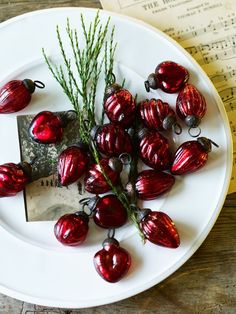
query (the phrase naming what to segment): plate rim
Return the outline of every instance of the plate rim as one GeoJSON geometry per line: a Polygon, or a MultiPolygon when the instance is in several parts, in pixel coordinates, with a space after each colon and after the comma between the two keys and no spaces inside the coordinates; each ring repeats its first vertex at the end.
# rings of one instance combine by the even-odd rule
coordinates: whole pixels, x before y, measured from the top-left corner
{"type": "MultiPolygon", "coordinates": [[[[15,23],[19,20],[23,20],[34,15],[41,15],[48,12],[67,11],[71,10],[84,11],[90,11],[95,12],[99,11],[103,12],[108,16],[116,16],[122,18],[120,19],[128,20],[158,34],[163,37],[188,58],[194,66],[196,68],[200,71],[210,89],[214,92],[213,97],[216,102],[222,118],[223,119],[226,138],[227,150],[227,162],[225,172],[224,185],[223,183],[221,194],[218,200],[217,205],[211,218],[206,225],[200,236],[196,239],[192,245],[184,255],[169,269],[161,274],[157,281],[156,277],[147,283],[120,294],[110,297],[102,299],[102,303],[99,299],[91,299],[83,302],[59,300],[40,298],[8,288],[0,283],[0,292],[11,297],[27,302],[50,307],[75,308],[86,308],[108,304],[126,299],[144,291],[152,287],[167,278],[182,266],[198,249],[204,241],[214,225],[220,213],[227,194],[231,176],[233,157],[233,143],[231,131],[226,111],[223,103],[215,87],[208,76],[194,58],[177,42],[162,31],[139,19],[113,12],[97,8],[77,7],[70,7],[59,7],[35,10],[11,18],[5,21],[0,23],[0,30],[9,24],[15,23]]],[[[9,235],[17,241],[24,242],[12,235],[9,235]]],[[[32,244],[27,243],[26,245],[31,246],[36,247],[32,244]]]]}

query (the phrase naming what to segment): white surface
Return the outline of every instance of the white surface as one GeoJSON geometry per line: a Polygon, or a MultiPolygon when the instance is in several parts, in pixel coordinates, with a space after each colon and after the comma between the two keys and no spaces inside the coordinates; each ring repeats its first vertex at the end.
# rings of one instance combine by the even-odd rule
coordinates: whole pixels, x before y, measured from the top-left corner
{"type": "MultiPolygon", "coordinates": [[[[146,94],[144,90],[143,83],[149,73],[153,71],[158,63],[165,60],[172,60],[180,63],[190,71],[190,82],[197,86],[207,99],[208,111],[201,124],[202,134],[218,143],[219,149],[213,149],[206,166],[200,171],[177,179],[174,187],[169,194],[155,202],[146,202],[145,206],[166,212],[175,222],[181,238],[181,246],[175,250],[163,248],[149,243],[143,246],[133,227],[126,226],[117,233],[117,238],[122,246],[129,250],[133,259],[131,271],[124,279],[115,284],[106,283],[97,274],[93,266],[93,256],[101,247],[101,242],[105,237],[105,232],[92,226],[88,241],[83,246],[76,248],[63,247],[55,239],[53,233],[53,222],[25,223],[23,198],[22,193],[12,198],[0,198],[0,245],[1,249],[0,292],[28,302],[51,306],[74,308],[88,307],[118,301],[140,292],[158,283],[176,270],[196,251],[211,229],[220,211],[226,195],[231,172],[232,154],[231,136],[224,108],[218,95],[210,81],[193,59],[178,45],[161,32],[141,22],[111,13],[111,24],[116,24],[116,39],[118,46],[116,62],[118,77],[126,77],[127,86],[134,94],[138,93],[139,97],[159,97],[168,102],[174,107],[176,95],[169,95],[158,91],[146,94]]],[[[72,26],[79,27],[79,16],[82,11],[86,20],[91,20],[97,11],[91,9],[71,8],[62,8],[34,12],[12,19],[0,25],[1,48],[0,53],[1,66],[0,79],[1,86],[8,80],[16,78],[21,79],[27,78],[44,81],[46,88],[35,93],[29,106],[18,114],[36,113],[42,110],[58,111],[72,107],[49,72],[42,59],[41,48],[44,47],[49,55],[54,56],[58,51],[55,30],[57,23],[63,31],[67,17],[70,18],[72,26]]],[[[20,159],[15,114],[0,116],[0,145],[1,149],[0,163],[12,161],[17,163],[20,159]]],[[[178,144],[190,138],[185,128],[182,136],[178,140],[178,144]]],[[[101,11],[101,20],[107,20],[108,12],[101,11]]]]}

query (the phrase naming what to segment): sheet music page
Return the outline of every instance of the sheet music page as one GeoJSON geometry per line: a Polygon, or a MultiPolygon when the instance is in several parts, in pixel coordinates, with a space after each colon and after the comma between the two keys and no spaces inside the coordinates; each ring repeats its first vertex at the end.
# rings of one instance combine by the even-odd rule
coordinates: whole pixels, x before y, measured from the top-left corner
{"type": "Polygon", "coordinates": [[[148,0],[144,1],[140,0],[100,0],[104,9],[121,13],[138,18],[160,29],[173,38],[189,52],[203,68],[210,78],[218,91],[222,99],[226,109],[231,127],[234,146],[234,158],[233,169],[229,193],[236,192],[236,0],[218,0],[148,0]]]}

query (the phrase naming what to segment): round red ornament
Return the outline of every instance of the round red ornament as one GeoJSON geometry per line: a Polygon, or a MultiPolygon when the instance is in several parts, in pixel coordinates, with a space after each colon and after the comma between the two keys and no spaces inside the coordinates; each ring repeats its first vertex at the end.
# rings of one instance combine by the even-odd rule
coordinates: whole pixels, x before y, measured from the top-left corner
{"type": "Polygon", "coordinates": [[[151,73],[148,77],[147,81],[145,81],[145,87],[148,93],[151,89],[156,89],[161,88],[164,92],[169,93],[175,93],[179,91],[189,79],[189,74],[187,70],[181,65],[172,61],[164,61],[157,66],[155,70],[155,73],[151,73]]]}
{"type": "Polygon", "coordinates": [[[54,227],[54,233],[58,241],[65,245],[71,246],[75,246],[79,245],[85,241],[89,228],[88,224],[89,220],[89,218],[87,214],[82,211],[78,211],[78,212],[70,214],[66,214],[59,218],[54,227]]]}
{"type": "Polygon", "coordinates": [[[124,206],[116,196],[112,194],[109,194],[102,197],[98,196],[98,195],[92,198],[86,198],[81,200],[80,203],[88,207],[91,212],[92,217],[96,225],[97,225],[103,228],[109,229],[114,228],[118,228],[122,226],[126,223],[127,219],[127,212],[124,206]]]}

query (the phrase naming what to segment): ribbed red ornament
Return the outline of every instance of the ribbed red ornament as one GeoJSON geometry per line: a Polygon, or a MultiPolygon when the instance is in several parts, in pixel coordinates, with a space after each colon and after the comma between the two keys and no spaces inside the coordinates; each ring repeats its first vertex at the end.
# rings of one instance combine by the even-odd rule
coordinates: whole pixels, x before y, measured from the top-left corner
{"type": "Polygon", "coordinates": [[[26,79],[24,80],[14,80],[10,81],[3,86],[0,90],[0,113],[11,113],[19,111],[26,107],[30,102],[31,100],[31,95],[34,91],[36,86],[40,88],[44,88],[44,84],[41,82],[37,81],[33,82],[32,80],[26,79]]]}
{"type": "MultiPolygon", "coordinates": [[[[102,173],[102,171],[100,165],[96,164],[92,164],[89,168],[85,176],[84,181],[85,190],[91,193],[96,194],[102,194],[107,192],[111,190],[111,188],[109,184],[106,180],[102,173]]],[[[100,163],[104,171],[109,178],[113,185],[117,185],[118,181],[119,183],[120,172],[115,170],[110,167],[109,163],[109,159],[105,158],[104,158],[100,160],[100,163]]]]}
{"type": "Polygon", "coordinates": [[[196,127],[200,124],[201,120],[205,114],[206,112],[206,102],[204,97],[203,96],[196,87],[190,84],[186,84],[183,89],[182,89],[178,95],[176,102],[176,111],[179,117],[184,121],[185,121],[186,125],[190,127],[196,127]]]}
{"type": "Polygon", "coordinates": [[[180,244],[180,240],[179,235],[174,223],[170,217],[166,214],[162,212],[147,210],[147,213],[141,221],[140,223],[140,227],[146,239],[153,243],[158,245],[163,246],[170,248],[177,248],[180,244]]]}
{"type": "Polygon", "coordinates": [[[139,134],[139,140],[140,138],[139,147],[139,155],[143,162],[150,167],[156,170],[165,170],[169,168],[171,163],[171,153],[169,147],[168,141],[166,138],[156,131],[154,131],[143,129],[139,134]]]}
{"type": "Polygon", "coordinates": [[[65,186],[77,181],[84,173],[88,164],[89,160],[88,155],[83,148],[75,146],[71,146],[64,150],[60,155],[58,159],[58,163],[57,167],[59,180],[61,184],[61,185],[65,186]]]}
{"type": "Polygon", "coordinates": [[[103,243],[103,248],[95,254],[94,259],[94,264],[95,268],[100,276],[105,280],[111,283],[117,282],[123,278],[127,273],[131,265],[131,257],[128,251],[123,248],[119,246],[119,242],[117,240],[108,238],[103,243]]]}
{"type": "Polygon", "coordinates": [[[108,157],[114,156],[118,156],[123,153],[131,153],[133,148],[132,149],[132,144],[130,136],[121,126],[112,124],[105,124],[105,125],[98,127],[94,137],[98,150],[104,155],[108,157]]]}
{"type": "Polygon", "coordinates": [[[104,109],[107,116],[112,123],[118,124],[122,126],[123,127],[127,127],[132,125],[134,121],[135,117],[135,107],[136,107],[134,99],[129,91],[125,89],[120,87],[113,90],[108,94],[104,104],[104,109]]]}
{"type": "Polygon", "coordinates": [[[30,174],[31,168],[29,164],[25,163],[20,164],[10,163],[6,163],[2,165],[0,165],[0,197],[13,196],[24,189],[27,183],[29,183],[30,179],[30,174]]]}
{"type": "Polygon", "coordinates": [[[171,173],[175,175],[181,175],[192,172],[196,171],[201,168],[205,165],[208,159],[208,153],[211,151],[212,143],[216,146],[219,146],[208,139],[200,136],[197,140],[189,141],[182,144],[177,150],[175,154],[173,159],[173,163],[171,167],[171,173]]]}
{"type": "Polygon", "coordinates": [[[79,245],[85,241],[89,228],[88,224],[89,220],[89,219],[88,215],[83,212],[77,212],[70,214],[66,214],[59,218],[54,227],[54,233],[58,241],[65,245],[71,246],[75,246],[79,245]]]}
{"type": "Polygon", "coordinates": [[[164,61],[157,66],[155,70],[155,73],[151,73],[148,77],[147,81],[145,81],[145,86],[147,91],[151,89],[156,89],[161,88],[164,92],[169,93],[175,93],[179,91],[189,79],[189,74],[187,70],[181,65],[172,61],[164,61]]]}
{"type": "Polygon", "coordinates": [[[155,129],[160,131],[167,130],[172,128],[176,122],[176,118],[174,110],[170,107],[168,103],[162,101],[162,100],[153,98],[149,100],[142,101],[139,106],[139,110],[141,118],[144,123],[148,128],[155,129]]]}
{"type": "Polygon", "coordinates": [[[144,170],[138,174],[137,178],[135,181],[135,191],[137,195],[138,198],[142,200],[151,200],[155,199],[160,195],[170,190],[175,182],[175,178],[170,174],[164,172],[152,170],[148,170],[144,170]]]}

